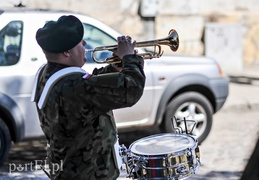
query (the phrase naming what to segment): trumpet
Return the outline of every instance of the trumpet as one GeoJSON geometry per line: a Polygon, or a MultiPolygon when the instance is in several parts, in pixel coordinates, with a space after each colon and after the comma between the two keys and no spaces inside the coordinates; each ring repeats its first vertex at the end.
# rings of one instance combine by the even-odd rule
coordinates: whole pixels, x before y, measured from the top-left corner
{"type": "MultiPolygon", "coordinates": [[[[164,38],[154,40],[150,40],[146,41],[136,42],[136,47],[154,47],[154,51],[136,54],[143,57],[143,59],[146,59],[159,58],[163,55],[163,51],[162,50],[161,45],[165,45],[170,47],[171,50],[175,52],[178,49],[179,45],[179,37],[177,31],[173,29],[172,28],[169,32],[168,36],[164,38]]],[[[94,61],[99,64],[106,63],[111,64],[120,63],[121,61],[121,59],[119,57],[115,56],[109,57],[103,60],[100,60],[95,57],[95,53],[99,51],[114,51],[117,47],[117,45],[112,45],[108,46],[103,46],[97,47],[93,49],[86,49],[85,52],[87,53],[91,52],[92,57],[93,61],[94,61]]]]}

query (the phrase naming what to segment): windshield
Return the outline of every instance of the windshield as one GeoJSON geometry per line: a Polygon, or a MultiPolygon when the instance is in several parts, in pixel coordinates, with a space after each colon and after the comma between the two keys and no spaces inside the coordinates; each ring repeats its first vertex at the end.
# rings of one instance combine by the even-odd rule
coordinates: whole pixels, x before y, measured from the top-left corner
{"type": "MultiPolygon", "coordinates": [[[[87,24],[83,24],[84,28],[84,35],[83,39],[85,40],[87,44],[85,47],[87,49],[93,49],[97,47],[104,46],[114,45],[118,43],[117,42],[116,39],[115,39],[103,31],[91,25],[87,24]]],[[[107,58],[112,56],[112,52],[110,51],[98,51],[94,53],[95,58],[99,60],[103,60],[107,58]]],[[[87,63],[92,63],[94,62],[92,58],[91,52],[87,52],[89,53],[86,53],[87,63]]]]}

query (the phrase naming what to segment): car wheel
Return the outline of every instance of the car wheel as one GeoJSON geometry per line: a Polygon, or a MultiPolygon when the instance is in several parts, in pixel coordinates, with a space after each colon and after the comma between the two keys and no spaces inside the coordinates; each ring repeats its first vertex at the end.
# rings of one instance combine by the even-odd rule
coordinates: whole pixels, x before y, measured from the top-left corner
{"type": "Polygon", "coordinates": [[[201,94],[196,92],[187,92],[179,95],[172,99],[168,105],[165,113],[164,120],[162,124],[161,128],[163,132],[175,132],[179,130],[186,134],[186,126],[189,133],[192,131],[192,136],[197,139],[200,144],[205,140],[209,133],[211,129],[212,123],[212,118],[213,114],[211,105],[207,98],[201,94]],[[187,119],[186,124],[184,123],[183,119],[187,119]],[[171,123],[173,118],[174,125],[171,123]],[[176,127],[178,128],[173,130],[173,127],[176,127]],[[191,119],[193,121],[187,121],[191,119]]]}
{"type": "Polygon", "coordinates": [[[2,165],[7,157],[10,149],[11,143],[11,139],[10,135],[9,130],[4,121],[0,118],[0,165],[2,165]]]}

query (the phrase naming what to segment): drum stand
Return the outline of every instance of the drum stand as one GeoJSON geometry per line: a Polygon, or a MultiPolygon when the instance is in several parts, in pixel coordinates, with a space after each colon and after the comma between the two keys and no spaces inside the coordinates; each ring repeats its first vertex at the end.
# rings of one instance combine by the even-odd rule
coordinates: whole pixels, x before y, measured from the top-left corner
{"type": "Polygon", "coordinates": [[[186,120],[185,118],[182,120],[177,120],[175,116],[174,119],[172,117],[171,119],[174,132],[180,134],[184,134],[184,133],[188,135],[191,135],[192,136],[196,134],[193,134],[193,131],[197,124],[195,120],[186,120]],[[175,124],[177,125],[178,122],[184,122],[185,130],[185,131],[181,128],[183,127],[178,127],[174,125],[175,124]],[[193,124],[193,125],[190,132],[188,132],[187,123],[188,122],[194,123],[193,124]]]}

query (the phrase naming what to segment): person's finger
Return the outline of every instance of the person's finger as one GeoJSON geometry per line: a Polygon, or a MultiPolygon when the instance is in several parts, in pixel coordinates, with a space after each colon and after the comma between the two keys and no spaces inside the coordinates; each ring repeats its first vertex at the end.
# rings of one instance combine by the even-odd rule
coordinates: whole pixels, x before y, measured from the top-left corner
{"type": "Polygon", "coordinates": [[[130,42],[131,42],[132,38],[130,36],[126,36],[126,40],[130,42]]]}
{"type": "Polygon", "coordinates": [[[133,46],[136,46],[136,40],[135,40],[132,42],[133,46]]]}
{"type": "Polygon", "coordinates": [[[126,41],[126,37],[124,36],[122,36],[121,39],[122,41],[126,41]]]}

